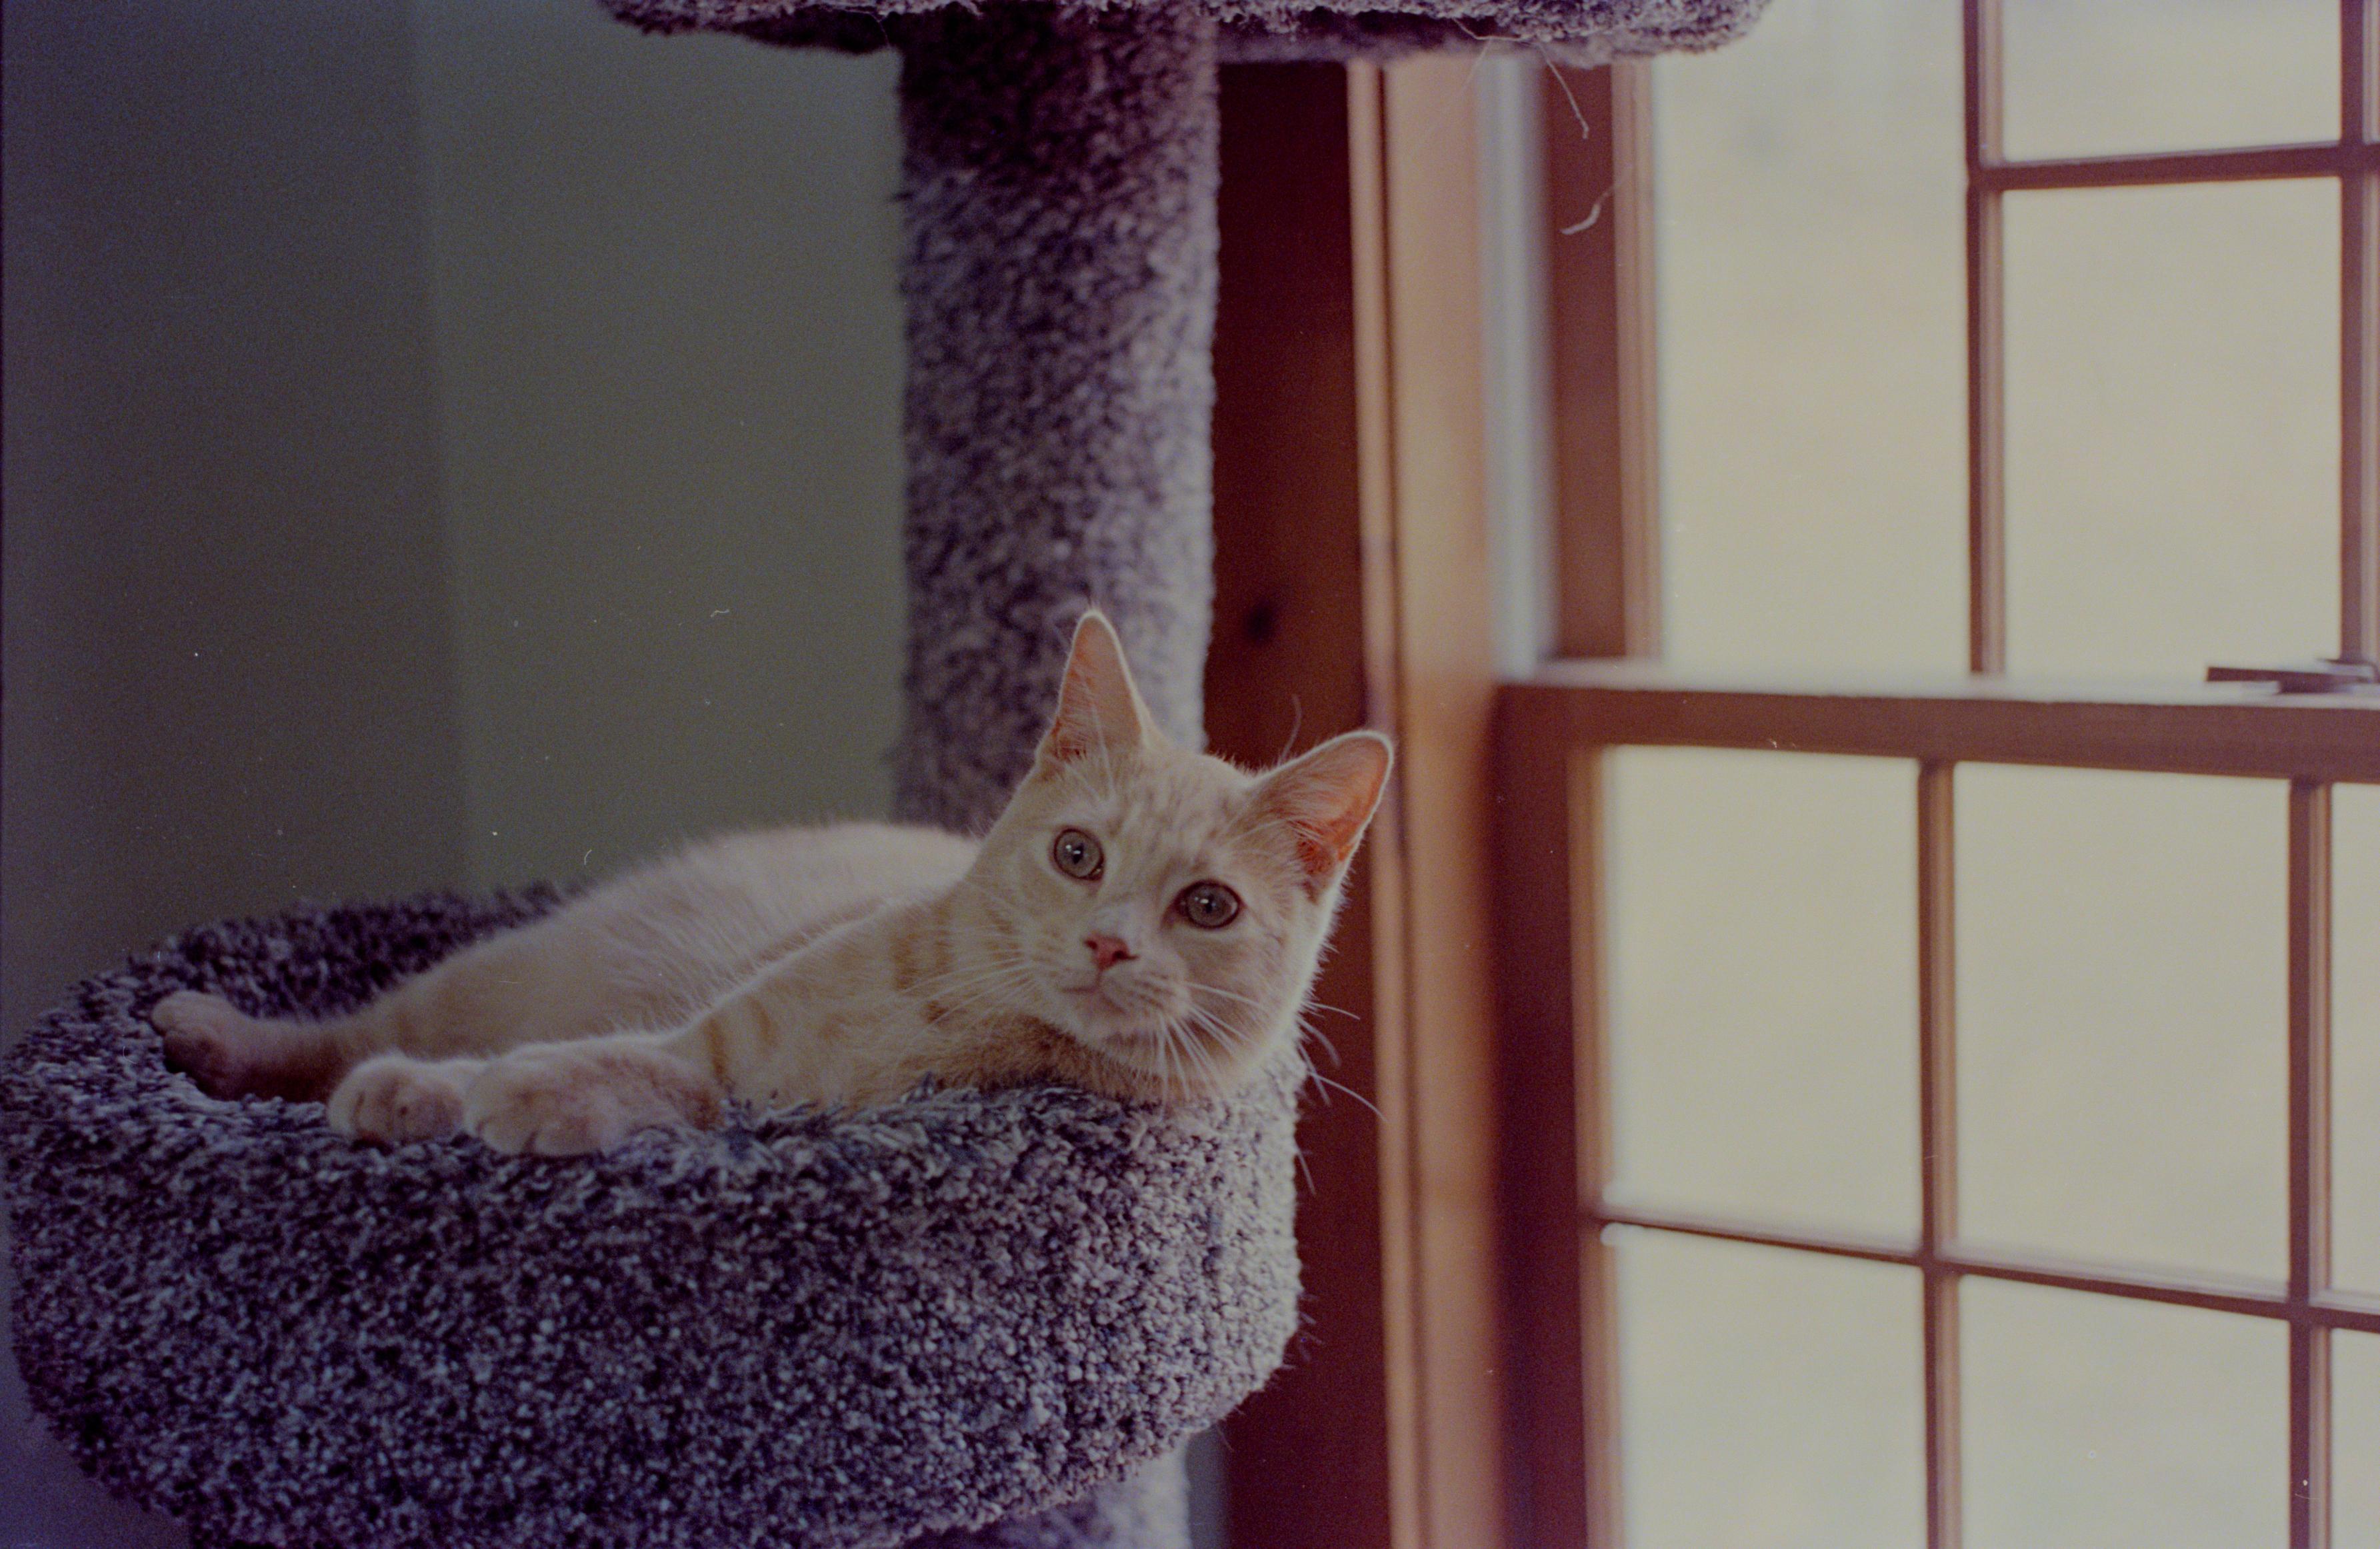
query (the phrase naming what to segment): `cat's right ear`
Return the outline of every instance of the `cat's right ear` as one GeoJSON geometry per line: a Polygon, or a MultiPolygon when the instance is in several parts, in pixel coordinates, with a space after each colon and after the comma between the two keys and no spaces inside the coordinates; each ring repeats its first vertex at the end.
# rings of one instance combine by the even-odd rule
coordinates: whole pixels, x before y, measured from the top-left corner
{"type": "Polygon", "coordinates": [[[1036,773],[1050,774],[1087,756],[1137,750],[1152,739],[1150,718],[1134,683],[1117,635],[1105,615],[1094,608],[1078,622],[1062,679],[1057,710],[1037,754],[1036,773]]]}
{"type": "Polygon", "coordinates": [[[1317,890],[1333,881],[1350,860],[1378,805],[1394,758],[1390,740],[1375,732],[1358,731],[1342,734],[1262,777],[1257,786],[1253,811],[1262,817],[1277,820],[1293,838],[1309,889],[1317,890]]]}

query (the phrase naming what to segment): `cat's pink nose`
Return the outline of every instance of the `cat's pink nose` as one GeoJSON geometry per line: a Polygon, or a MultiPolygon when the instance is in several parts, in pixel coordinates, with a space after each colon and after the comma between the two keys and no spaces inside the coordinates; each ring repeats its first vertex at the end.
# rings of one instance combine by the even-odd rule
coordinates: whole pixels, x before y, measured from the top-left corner
{"type": "Polygon", "coordinates": [[[1093,934],[1086,938],[1085,944],[1091,951],[1097,962],[1099,970],[1103,973],[1117,962],[1132,958],[1134,954],[1124,941],[1115,937],[1102,934],[1093,934]]]}

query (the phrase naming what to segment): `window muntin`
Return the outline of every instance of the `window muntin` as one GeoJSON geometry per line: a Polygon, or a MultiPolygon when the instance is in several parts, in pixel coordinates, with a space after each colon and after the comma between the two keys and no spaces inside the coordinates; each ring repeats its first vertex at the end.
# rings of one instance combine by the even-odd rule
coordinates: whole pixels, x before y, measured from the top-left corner
{"type": "Polygon", "coordinates": [[[2341,1287],[2380,1297],[2380,786],[2341,786],[2331,793],[2334,850],[2331,1000],[2332,1279],[2341,1287]]]}
{"type": "MultiPolygon", "coordinates": [[[[1755,1253],[1788,1249],[1917,1271],[1927,1542],[1952,1545],[1987,1523],[1961,1496],[1972,1401],[1962,1395],[1961,1306],[1977,1286],[2035,1286],[2127,1309],[2143,1302],[2214,1318],[2270,1354],[2258,1380],[2283,1397],[2279,1447],[2265,1444],[2265,1481],[2246,1492],[2286,1518],[2290,1543],[2325,1543],[2334,1477],[2350,1491],[2330,1443],[2334,1416],[2332,1341],[2380,1330],[2380,1298],[2333,1289],[2326,1265],[2329,1048],[2333,780],[2380,782],[2380,740],[2368,705],[2322,723],[2250,695],[2188,692],[2165,665],[2161,686],[2095,696],[2025,688],[1859,689],[1840,664],[1782,696],[1735,692],[1712,668],[1769,683],[1822,659],[1797,658],[1789,619],[1780,649],[1762,657],[1752,631],[1734,660],[1688,660],[1682,673],[1552,667],[1507,700],[1514,720],[1506,781],[1527,781],[1576,756],[1607,769],[1612,747],[1639,742],[1894,755],[1920,761],[1915,842],[1921,1226],[1912,1239],[1802,1227],[1764,1215],[1727,1217],[1626,1203],[1609,1191],[1613,1089],[1608,1067],[1609,959],[1622,926],[1599,884],[1612,846],[1608,775],[1590,775],[1572,793],[1586,828],[1563,853],[1588,892],[1571,901],[1581,965],[1568,1040],[1581,1080],[1575,1144],[1581,1168],[1585,1411],[1579,1452],[1588,1467],[1582,1518],[1595,1544],[1621,1543],[1630,1490],[1653,1487],[1629,1458],[1627,1379],[1602,1403],[1620,1361],[1610,1328],[1629,1316],[1614,1260],[1618,1228],[1730,1241],[1755,1253]],[[2275,993],[2286,1023],[2286,1278],[2060,1258],[2036,1247],[1985,1247],[1961,1233],[1957,1091],[1957,764],[1988,759],[2124,769],[2280,777],[2287,973],[2275,993]]],[[[2335,619],[2340,647],[2352,656],[2380,647],[2374,553],[2380,543],[2380,229],[2369,178],[2380,171],[2364,59],[2364,6],[2343,6],[2338,94],[2356,105],[2344,143],[2226,150],[2119,163],[2015,163],[2002,159],[1999,6],[1970,0],[1963,16],[1967,101],[1965,485],[1969,666],[1996,673],[2010,662],[2005,199],[2026,190],[2288,177],[2325,177],[2343,208],[2325,277],[2338,296],[2335,619]]],[[[1670,576],[1668,638],[1692,641],[1690,577],[1670,576]]],[[[1854,586],[1827,596],[1787,588],[1792,605],[1852,613],[1874,606],[1854,586]]],[[[1743,550],[1788,582],[1798,576],[1755,541],[1743,550]]],[[[1609,542],[1562,544],[1564,553],[1625,549],[1609,542]]],[[[1907,657],[1859,662],[1868,672],[1908,664],[1907,657]]],[[[1663,422],[1664,469],[1680,460],[1663,422]]],[[[1664,322],[1682,309],[1665,296],[1664,322]]]]}

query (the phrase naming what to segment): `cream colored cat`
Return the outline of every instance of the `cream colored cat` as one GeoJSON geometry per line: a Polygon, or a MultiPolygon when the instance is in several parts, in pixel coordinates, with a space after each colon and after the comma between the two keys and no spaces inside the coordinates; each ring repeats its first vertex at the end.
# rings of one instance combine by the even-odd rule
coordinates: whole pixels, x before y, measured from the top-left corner
{"type": "Polygon", "coordinates": [[[1153,728],[1108,621],[1093,611],[1076,631],[1054,719],[1027,778],[980,844],[933,829],[859,823],[719,839],[610,883],[541,921],[477,945],[344,1019],[318,1023],[255,1020],[216,997],[180,992],[153,1010],[170,1059],[214,1094],[327,1097],[329,1123],[357,1139],[389,1144],[467,1131],[498,1150],[559,1155],[606,1149],[644,1127],[717,1124],[724,1099],[867,1107],[902,1096],[925,1077],[980,1088],[1054,1080],[1121,1097],[1178,1099],[1226,1093],[1294,1034],[1348,863],[1375,809],[1391,762],[1389,743],[1373,732],[1350,732],[1259,777],[1172,744],[1153,728]]]}

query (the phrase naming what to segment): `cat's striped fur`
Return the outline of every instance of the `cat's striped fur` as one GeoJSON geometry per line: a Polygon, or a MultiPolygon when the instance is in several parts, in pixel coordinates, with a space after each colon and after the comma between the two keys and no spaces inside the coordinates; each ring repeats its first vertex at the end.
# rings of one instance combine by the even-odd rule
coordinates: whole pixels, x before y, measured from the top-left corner
{"type": "Polygon", "coordinates": [[[480,943],[350,1016],[321,1023],[252,1019],[216,997],[181,993],[154,1010],[170,1058],[212,1092],[328,1098],[330,1123],[360,1140],[396,1144],[466,1130],[502,1150],[565,1154],[603,1149],[647,1126],[716,1124],[724,1100],[865,1106],[897,1098],[926,1077],[978,1087],[1055,1080],[1124,1097],[1175,1099],[1225,1093],[1294,1034],[1348,863],[1376,806],[1390,764],[1385,738],[1352,732],[1260,776],[1172,744],[1152,728],[1111,625],[1094,611],[1078,627],[1055,717],[1030,775],[980,843],[929,829],[855,824],[739,835],[710,841],[613,881],[535,925],[480,943]]]}

